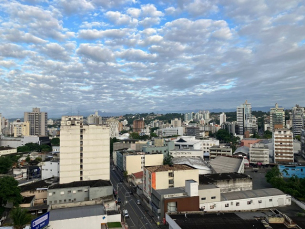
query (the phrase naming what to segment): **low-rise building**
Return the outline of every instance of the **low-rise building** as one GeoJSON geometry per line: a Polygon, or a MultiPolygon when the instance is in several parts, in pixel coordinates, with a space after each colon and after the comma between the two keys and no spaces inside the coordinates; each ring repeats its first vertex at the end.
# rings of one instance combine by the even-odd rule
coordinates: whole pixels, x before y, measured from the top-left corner
{"type": "Polygon", "coordinates": [[[91,180],[89,181],[77,181],[69,183],[61,184],[56,184],[49,187],[47,197],[47,204],[51,205],[54,204],[61,204],[74,202],[78,202],[94,200],[112,196],[113,192],[113,188],[110,181],[102,180],[91,180]]]}
{"type": "Polygon", "coordinates": [[[174,149],[169,152],[169,155],[175,158],[178,157],[199,157],[203,158],[203,154],[202,150],[197,150],[181,149],[174,149]]]}
{"type": "Polygon", "coordinates": [[[260,143],[250,144],[249,155],[250,163],[261,165],[264,165],[269,164],[269,149],[267,145],[260,143]]]}
{"type": "Polygon", "coordinates": [[[167,128],[158,129],[157,131],[157,135],[161,137],[178,136],[182,136],[183,134],[183,127],[169,127],[167,128]]]}
{"type": "Polygon", "coordinates": [[[213,172],[214,173],[244,173],[244,158],[235,158],[231,157],[217,156],[216,158],[210,161],[210,165],[213,172]]]}
{"type": "Polygon", "coordinates": [[[176,158],[172,158],[172,163],[175,164],[183,164],[188,165],[199,170],[199,174],[208,174],[212,173],[212,171],[211,166],[210,166],[200,157],[174,157],[176,158]]]}
{"type": "Polygon", "coordinates": [[[218,156],[228,156],[232,157],[232,148],[225,146],[224,147],[218,146],[212,146],[211,148],[210,146],[210,150],[209,159],[211,160],[217,157],[218,156]]]}
{"type": "Polygon", "coordinates": [[[182,187],[185,185],[185,181],[190,179],[194,180],[198,182],[199,171],[187,165],[161,165],[157,166],[144,167],[143,176],[143,192],[146,197],[150,199],[152,191],[152,189],[158,190],[159,189],[164,189],[174,187],[182,187]]]}
{"type": "Polygon", "coordinates": [[[17,153],[17,149],[16,148],[1,146],[0,149],[0,157],[3,156],[11,154],[13,154],[17,153]]]}
{"type": "Polygon", "coordinates": [[[220,173],[218,174],[210,174],[200,175],[199,178],[199,183],[200,185],[209,184],[213,184],[218,187],[220,188],[220,192],[223,193],[231,192],[240,191],[252,190],[252,178],[249,176],[245,174],[237,173],[220,173]]]}

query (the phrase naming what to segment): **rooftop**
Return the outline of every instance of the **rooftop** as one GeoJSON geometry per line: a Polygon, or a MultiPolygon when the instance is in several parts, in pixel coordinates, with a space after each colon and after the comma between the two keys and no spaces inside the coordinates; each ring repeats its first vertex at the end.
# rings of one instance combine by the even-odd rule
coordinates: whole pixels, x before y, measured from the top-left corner
{"type": "Polygon", "coordinates": [[[175,164],[171,166],[169,165],[162,165],[154,166],[150,166],[144,167],[151,172],[157,172],[168,171],[173,170],[171,171],[186,170],[193,170],[194,168],[190,166],[182,164],[175,164]]]}
{"type": "Polygon", "coordinates": [[[46,189],[52,184],[51,180],[42,180],[38,181],[31,183],[23,185],[21,185],[19,186],[21,190],[21,192],[31,191],[39,189],[46,188],[46,189]],[[46,182],[47,181],[49,182],[46,182]]]}
{"type": "Polygon", "coordinates": [[[50,221],[54,221],[61,220],[77,218],[81,218],[93,216],[103,215],[105,214],[104,209],[102,205],[92,205],[90,206],[85,206],[68,208],[52,209],[50,212],[50,221]]]}
{"type": "Polygon", "coordinates": [[[0,146],[0,151],[4,150],[15,149],[11,147],[0,146]]]}
{"type": "Polygon", "coordinates": [[[209,174],[199,175],[199,184],[212,184],[216,181],[220,180],[224,180],[241,179],[251,179],[252,181],[252,178],[245,174],[235,173],[220,173],[216,174],[209,174]]]}
{"type": "Polygon", "coordinates": [[[285,195],[285,193],[284,193],[278,189],[274,188],[269,188],[267,189],[263,189],[251,190],[234,192],[226,193],[221,193],[222,200],[231,200],[244,199],[260,197],[265,197],[279,195],[285,195]]]}
{"type": "Polygon", "coordinates": [[[143,176],[143,171],[141,171],[139,172],[131,174],[137,179],[141,179],[143,176]]]}
{"type": "Polygon", "coordinates": [[[238,172],[240,167],[243,162],[243,159],[241,158],[235,158],[229,157],[219,156],[212,160],[211,160],[210,164],[216,173],[231,173],[238,172]]]}
{"type": "Polygon", "coordinates": [[[216,185],[212,184],[203,184],[198,186],[198,190],[211,189],[218,188],[216,185]]]}
{"type": "Polygon", "coordinates": [[[181,193],[185,193],[185,191],[184,187],[174,187],[176,188],[171,188],[163,189],[155,190],[158,194],[163,195],[174,194],[181,193]]]}
{"type": "Polygon", "coordinates": [[[172,158],[173,165],[174,164],[183,164],[188,165],[194,167],[198,169],[202,169],[210,171],[210,169],[204,160],[200,157],[174,157],[176,158],[172,158]]]}
{"type": "Polygon", "coordinates": [[[69,188],[76,187],[88,186],[93,187],[109,186],[113,186],[112,185],[110,181],[102,180],[89,180],[87,181],[77,181],[69,183],[61,184],[56,184],[49,187],[49,189],[69,188]]]}

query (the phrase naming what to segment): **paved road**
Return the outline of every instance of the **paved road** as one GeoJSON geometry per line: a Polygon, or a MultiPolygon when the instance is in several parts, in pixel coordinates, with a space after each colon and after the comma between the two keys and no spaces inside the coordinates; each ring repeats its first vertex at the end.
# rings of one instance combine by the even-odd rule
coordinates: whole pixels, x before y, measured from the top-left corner
{"type": "Polygon", "coordinates": [[[126,209],[127,209],[129,214],[129,218],[125,218],[126,222],[131,229],[154,229],[158,228],[157,226],[151,219],[147,214],[142,206],[137,204],[137,200],[135,196],[129,194],[130,189],[124,182],[120,182],[121,177],[117,170],[111,170],[111,175],[110,173],[111,181],[112,182],[114,189],[119,192],[118,193],[117,197],[121,198],[121,202],[120,206],[121,210],[126,209]]]}

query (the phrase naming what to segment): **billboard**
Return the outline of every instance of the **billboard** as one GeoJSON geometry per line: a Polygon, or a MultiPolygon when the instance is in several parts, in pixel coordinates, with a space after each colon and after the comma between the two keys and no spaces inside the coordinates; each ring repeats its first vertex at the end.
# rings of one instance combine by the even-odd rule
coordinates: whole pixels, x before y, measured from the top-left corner
{"type": "Polygon", "coordinates": [[[49,223],[49,212],[46,213],[39,217],[31,221],[31,229],[38,229],[46,227],[49,223]]]}

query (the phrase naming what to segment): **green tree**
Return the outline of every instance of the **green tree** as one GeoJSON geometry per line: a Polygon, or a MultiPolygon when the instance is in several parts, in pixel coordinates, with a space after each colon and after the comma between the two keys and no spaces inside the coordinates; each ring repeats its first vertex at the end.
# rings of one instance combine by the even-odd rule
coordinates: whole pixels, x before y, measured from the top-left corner
{"type": "Polygon", "coordinates": [[[14,206],[18,206],[21,201],[22,201],[22,197],[20,194],[20,189],[18,186],[18,182],[12,177],[5,176],[5,177],[0,178],[0,206],[5,206],[8,202],[12,202],[14,206]]]}
{"type": "Polygon", "coordinates": [[[51,152],[52,151],[52,147],[48,145],[42,145],[41,144],[40,149],[39,151],[44,152],[51,152]]]}
{"type": "Polygon", "coordinates": [[[10,214],[15,229],[23,229],[26,225],[30,223],[32,219],[32,216],[27,212],[28,211],[19,207],[18,207],[14,209],[13,209],[10,214]]]}
{"type": "Polygon", "coordinates": [[[42,158],[40,157],[38,157],[36,158],[35,159],[36,162],[41,162],[42,160],[42,158]]]}
{"type": "Polygon", "coordinates": [[[295,135],[297,136],[294,136],[295,139],[299,141],[301,141],[301,136],[299,135],[295,135]]]}
{"type": "Polygon", "coordinates": [[[53,138],[51,141],[51,145],[54,146],[59,146],[60,144],[60,139],[58,138],[53,138]]]}
{"type": "Polygon", "coordinates": [[[26,158],[26,162],[29,163],[30,163],[31,160],[29,154],[26,158]]]}
{"type": "Polygon", "coordinates": [[[158,135],[152,132],[150,133],[150,137],[158,137],[158,135]]]}
{"type": "Polygon", "coordinates": [[[271,139],[272,137],[272,132],[268,130],[267,129],[264,133],[263,138],[267,139],[271,139]]]}
{"type": "Polygon", "coordinates": [[[217,130],[216,137],[219,141],[226,142],[227,142],[227,143],[231,141],[231,137],[230,133],[226,130],[224,129],[220,129],[218,132],[217,130]]]}
{"type": "Polygon", "coordinates": [[[123,176],[126,180],[128,176],[128,171],[124,171],[123,176]]]}
{"type": "Polygon", "coordinates": [[[1,156],[0,159],[0,174],[4,174],[8,173],[8,172],[11,168],[13,164],[13,162],[10,158],[9,156],[1,156]]]}
{"type": "Polygon", "coordinates": [[[174,158],[170,155],[168,153],[165,157],[164,155],[163,165],[171,165],[169,166],[173,165],[172,158],[174,158]]]}
{"type": "Polygon", "coordinates": [[[133,132],[130,134],[130,138],[133,139],[140,139],[140,135],[136,132],[133,132]]]}

